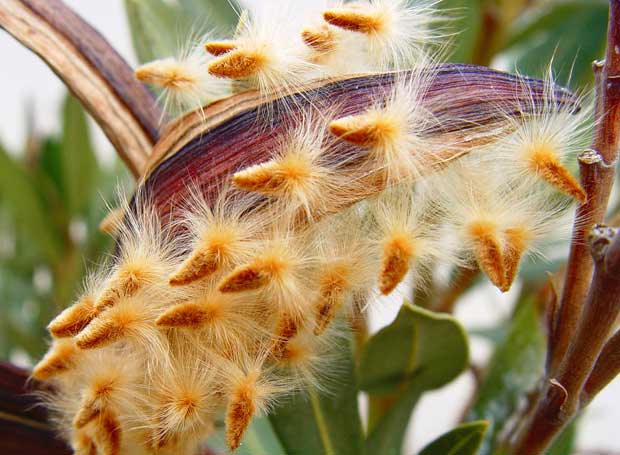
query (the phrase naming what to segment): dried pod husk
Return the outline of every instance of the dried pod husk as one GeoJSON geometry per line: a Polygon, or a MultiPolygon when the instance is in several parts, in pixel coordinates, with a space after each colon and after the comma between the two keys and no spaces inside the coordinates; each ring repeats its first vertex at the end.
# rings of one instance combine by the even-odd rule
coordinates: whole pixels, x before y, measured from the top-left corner
{"type": "MultiPolygon", "coordinates": [[[[255,91],[249,91],[215,102],[199,111],[191,113],[171,124],[154,149],[147,172],[143,180],[145,189],[155,204],[161,219],[174,220],[181,216],[184,201],[188,196],[189,181],[198,186],[207,200],[215,201],[223,179],[250,166],[268,161],[280,138],[308,111],[331,112],[337,105],[339,117],[360,114],[381,96],[387,96],[400,73],[381,73],[349,77],[338,80],[320,80],[302,87],[295,93],[285,96],[259,94],[255,91]]],[[[520,77],[482,67],[456,64],[443,64],[429,68],[410,71],[432,71],[433,75],[421,77],[430,84],[422,99],[423,106],[439,121],[423,133],[436,143],[446,144],[445,149],[435,152],[434,159],[424,160],[423,173],[431,173],[475,148],[494,141],[513,125],[508,116],[520,116],[532,110],[537,99],[543,104],[546,83],[539,80],[520,77]]],[[[360,200],[382,191],[386,183],[380,172],[370,173],[358,177],[364,189],[356,197],[360,200]]],[[[345,170],[353,175],[361,168],[366,152],[365,148],[352,146],[339,149],[346,164],[345,170]]],[[[556,87],[554,95],[558,106],[577,106],[577,97],[563,87],[556,87]]],[[[344,207],[334,206],[320,210],[333,213],[344,207]]],[[[315,219],[328,213],[312,214],[315,219]]],[[[352,204],[348,197],[345,204],[352,204]]]]}

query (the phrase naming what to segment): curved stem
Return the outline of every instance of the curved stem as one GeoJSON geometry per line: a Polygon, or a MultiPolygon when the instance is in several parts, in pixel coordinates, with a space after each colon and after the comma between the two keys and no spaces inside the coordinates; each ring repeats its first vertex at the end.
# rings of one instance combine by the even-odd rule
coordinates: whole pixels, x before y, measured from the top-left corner
{"type": "Polygon", "coordinates": [[[99,33],[59,0],[0,0],[0,26],[43,59],[75,95],[100,126],[136,178],[142,175],[153,146],[159,136],[159,124],[161,113],[153,97],[143,85],[134,79],[132,69],[99,33]]]}
{"type": "Polygon", "coordinates": [[[71,452],[70,448],[58,439],[44,407],[38,405],[38,400],[33,393],[41,384],[29,380],[29,372],[4,362],[0,362],[0,453],[26,453],[34,455],[67,455],[71,452]]]}

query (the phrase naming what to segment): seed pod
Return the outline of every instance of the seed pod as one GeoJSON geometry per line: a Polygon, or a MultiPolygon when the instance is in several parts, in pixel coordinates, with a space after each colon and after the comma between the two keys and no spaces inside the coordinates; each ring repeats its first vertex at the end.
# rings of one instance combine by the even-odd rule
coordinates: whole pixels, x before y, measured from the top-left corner
{"type": "MultiPolygon", "coordinates": [[[[221,187],[217,179],[234,174],[254,165],[267,162],[279,140],[306,111],[329,111],[338,106],[341,117],[363,114],[383,94],[388,95],[395,80],[395,73],[350,77],[335,81],[319,81],[300,88],[297,92],[283,97],[250,91],[216,102],[173,123],[155,147],[144,180],[144,188],[154,203],[161,219],[173,220],[180,218],[190,190],[186,182],[192,182],[200,188],[207,201],[214,203],[221,187]]],[[[435,153],[432,160],[425,160],[421,174],[431,173],[474,148],[490,143],[515,125],[510,116],[519,116],[535,109],[532,100],[541,102],[546,90],[544,81],[526,79],[481,67],[446,64],[425,70],[435,72],[420,103],[438,122],[424,133],[435,143],[446,144],[445,148],[435,153]]],[[[352,145],[338,149],[346,172],[353,176],[359,173],[358,183],[366,189],[356,196],[360,199],[379,193],[386,185],[379,173],[368,173],[364,165],[365,149],[352,145]]],[[[556,86],[554,95],[558,107],[576,106],[577,98],[566,89],[556,86]]],[[[343,208],[335,202],[331,207],[321,209],[331,214],[343,208]]],[[[354,203],[347,197],[346,204],[354,203]]]]}

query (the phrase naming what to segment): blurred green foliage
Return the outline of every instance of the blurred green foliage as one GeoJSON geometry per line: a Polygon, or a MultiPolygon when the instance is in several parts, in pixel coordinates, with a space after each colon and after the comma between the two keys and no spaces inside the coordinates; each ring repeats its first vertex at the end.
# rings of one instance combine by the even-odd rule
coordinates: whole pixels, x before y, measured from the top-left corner
{"type": "Polygon", "coordinates": [[[62,118],[62,133],[56,136],[39,137],[34,131],[30,134],[21,153],[11,154],[0,145],[0,313],[0,358],[7,359],[25,354],[34,361],[45,352],[47,336],[45,328],[50,319],[61,309],[70,304],[79,291],[88,267],[99,262],[112,243],[109,237],[99,232],[98,226],[106,213],[106,202],[113,203],[118,182],[129,181],[129,174],[119,164],[112,169],[105,168],[98,162],[91,142],[89,127],[83,109],[74,98],[67,96],[59,114],[62,118]]]}

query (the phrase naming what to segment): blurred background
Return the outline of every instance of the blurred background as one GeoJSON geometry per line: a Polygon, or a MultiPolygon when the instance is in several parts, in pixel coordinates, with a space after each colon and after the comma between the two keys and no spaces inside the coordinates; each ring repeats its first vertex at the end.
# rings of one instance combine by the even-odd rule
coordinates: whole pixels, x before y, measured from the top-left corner
{"type": "MultiPolygon", "coordinates": [[[[57,312],[72,301],[84,277],[110,251],[111,240],[97,230],[108,205],[114,206],[117,191],[131,193],[133,182],[102,133],[68,94],[56,76],[37,58],[5,33],[0,31],[0,96],[3,102],[0,111],[0,358],[29,367],[46,351],[46,324],[57,312]]],[[[551,59],[559,82],[586,93],[592,86],[591,61],[604,55],[607,0],[441,0],[438,5],[453,19],[446,29],[452,43],[449,61],[481,64],[534,76],[543,74],[551,59]]],[[[149,59],[169,55],[182,40],[184,31],[201,27],[227,29],[234,19],[224,0],[106,0],[64,0],[97,28],[132,66],[149,59]],[[207,3],[220,6],[202,21],[207,3]]],[[[470,289],[452,309],[471,334],[473,364],[483,367],[488,363],[528,361],[518,350],[526,348],[512,340],[514,352],[506,351],[507,339],[514,325],[513,308],[527,289],[534,289],[546,275],[542,272],[559,268],[566,248],[557,244],[546,262],[528,263],[520,283],[504,296],[481,280],[473,282],[470,289]]],[[[456,424],[479,384],[475,374],[470,371],[446,388],[426,394],[414,414],[407,448],[412,452],[456,424]]],[[[577,445],[581,453],[620,453],[620,440],[614,432],[620,417],[620,384],[617,380],[596,399],[578,425],[577,445]]],[[[370,313],[373,332],[392,320],[403,298],[411,294],[405,285],[396,297],[375,302],[370,313]]],[[[305,6],[319,9],[322,1],[308,0],[305,6]]],[[[262,0],[245,0],[244,4],[249,7],[262,0]]]]}

